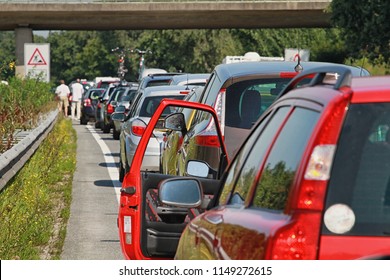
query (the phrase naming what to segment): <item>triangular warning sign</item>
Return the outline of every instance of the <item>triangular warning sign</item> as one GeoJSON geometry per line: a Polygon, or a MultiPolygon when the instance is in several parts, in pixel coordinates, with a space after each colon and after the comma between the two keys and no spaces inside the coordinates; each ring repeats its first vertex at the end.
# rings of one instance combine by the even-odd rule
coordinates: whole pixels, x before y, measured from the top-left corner
{"type": "Polygon", "coordinates": [[[30,59],[28,63],[28,65],[47,65],[47,64],[45,60],[40,52],[38,48],[36,48],[30,59]]]}

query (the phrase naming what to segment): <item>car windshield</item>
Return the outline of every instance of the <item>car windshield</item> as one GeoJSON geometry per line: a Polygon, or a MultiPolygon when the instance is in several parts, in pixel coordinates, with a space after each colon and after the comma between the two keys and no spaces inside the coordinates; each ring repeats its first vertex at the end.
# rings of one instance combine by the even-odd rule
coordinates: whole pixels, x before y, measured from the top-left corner
{"type": "MultiPolygon", "coordinates": [[[[343,235],[359,235],[388,236],[390,232],[390,152],[390,103],[372,103],[370,104],[353,104],[349,106],[348,113],[338,143],[329,184],[326,205],[326,209],[342,209],[346,206],[351,209],[346,219],[350,218],[354,220],[353,227],[343,235]]],[[[323,230],[324,234],[335,234],[334,230],[324,225],[323,230]]]]}

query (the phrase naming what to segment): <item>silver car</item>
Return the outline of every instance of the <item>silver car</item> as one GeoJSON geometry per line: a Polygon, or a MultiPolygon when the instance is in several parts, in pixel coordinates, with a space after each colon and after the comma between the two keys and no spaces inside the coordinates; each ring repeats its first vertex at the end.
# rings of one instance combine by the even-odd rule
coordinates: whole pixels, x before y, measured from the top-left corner
{"type": "MultiPolygon", "coordinates": [[[[189,92],[192,87],[184,86],[158,86],[154,87],[149,87],[139,91],[131,107],[129,113],[126,117],[124,113],[118,113],[113,116],[114,121],[119,119],[123,121],[122,131],[120,135],[120,156],[119,179],[122,182],[125,175],[128,171],[132,162],[136,149],[144,131],[155,111],[159,105],[162,99],[166,98],[179,99],[183,99],[189,92]]],[[[149,142],[142,166],[142,170],[159,171],[160,167],[160,144],[164,136],[164,130],[156,130],[153,137],[149,142]]],[[[168,111],[163,114],[165,116],[171,113],[171,111],[168,111]]]]}

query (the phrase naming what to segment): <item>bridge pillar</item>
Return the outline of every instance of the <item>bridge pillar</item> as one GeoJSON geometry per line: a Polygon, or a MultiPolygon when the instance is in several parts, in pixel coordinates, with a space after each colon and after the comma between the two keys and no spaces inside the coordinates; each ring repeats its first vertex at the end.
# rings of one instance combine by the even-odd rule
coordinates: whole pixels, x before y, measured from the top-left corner
{"type": "Polygon", "coordinates": [[[24,62],[24,44],[27,43],[33,43],[33,31],[31,28],[25,27],[19,27],[15,29],[16,47],[16,60],[15,75],[18,76],[24,77],[25,75],[24,62]]]}

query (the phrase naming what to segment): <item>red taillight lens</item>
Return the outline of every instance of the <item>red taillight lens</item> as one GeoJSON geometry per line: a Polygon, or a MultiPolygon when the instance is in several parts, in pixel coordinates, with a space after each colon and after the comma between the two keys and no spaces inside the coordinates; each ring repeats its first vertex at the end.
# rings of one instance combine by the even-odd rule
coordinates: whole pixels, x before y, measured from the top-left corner
{"type": "Polygon", "coordinates": [[[113,113],[115,108],[109,103],[107,106],[107,113],[112,114],[113,113]]]}
{"type": "Polygon", "coordinates": [[[220,147],[220,142],[218,136],[214,135],[198,135],[194,137],[195,141],[196,144],[200,146],[216,147],[220,147]]]}
{"type": "Polygon", "coordinates": [[[91,101],[88,97],[88,99],[85,99],[84,102],[83,106],[86,107],[90,107],[91,105],[91,101]]]}
{"type": "MultiPolygon", "coordinates": [[[[222,112],[224,105],[224,99],[226,94],[226,90],[225,88],[221,88],[217,96],[216,103],[215,101],[214,109],[216,112],[218,118],[219,124],[224,123],[224,120],[222,123],[222,118],[225,116],[221,115],[224,113],[222,112]]],[[[224,127],[221,127],[223,133],[224,130],[224,127]]]]}
{"type": "Polygon", "coordinates": [[[146,127],[146,124],[143,122],[139,120],[135,120],[132,122],[131,129],[133,135],[141,137],[145,131],[146,127]]]}
{"type": "Polygon", "coordinates": [[[321,219],[321,215],[320,211],[315,213],[300,213],[295,215],[293,222],[279,229],[269,241],[268,248],[266,255],[266,259],[281,260],[300,260],[317,259],[318,253],[318,246],[320,229],[321,219]]]}
{"type": "Polygon", "coordinates": [[[338,138],[347,109],[349,99],[347,95],[346,95],[329,106],[320,123],[319,128],[319,132],[313,143],[313,149],[308,152],[308,159],[306,163],[305,172],[301,183],[301,187],[298,189],[296,207],[299,209],[322,210],[324,204],[327,186],[330,175],[337,144],[338,138]]]}

